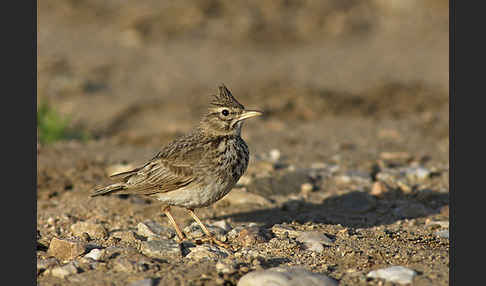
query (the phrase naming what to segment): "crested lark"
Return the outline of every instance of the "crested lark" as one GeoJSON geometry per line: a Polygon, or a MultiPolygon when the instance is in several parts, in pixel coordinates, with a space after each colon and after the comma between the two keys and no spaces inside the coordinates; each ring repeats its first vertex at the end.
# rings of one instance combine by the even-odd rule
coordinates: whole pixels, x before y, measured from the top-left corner
{"type": "Polygon", "coordinates": [[[211,205],[226,195],[233,187],[246,170],[249,159],[249,152],[247,144],[240,136],[243,120],[263,114],[258,111],[245,110],[244,106],[237,101],[223,84],[219,89],[219,94],[215,96],[208,111],[203,117],[199,125],[186,135],[175,140],[166,146],[144,165],[129,171],[111,175],[118,182],[94,191],[91,196],[105,195],[109,193],[145,195],[158,200],[162,202],[164,212],[175,229],[180,240],[184,241],[184,236],[170,212],[171,205],[186,208],[211,241],[223,246],[229,247],[215,238],[195,214],[194,209],[211,205]]]}

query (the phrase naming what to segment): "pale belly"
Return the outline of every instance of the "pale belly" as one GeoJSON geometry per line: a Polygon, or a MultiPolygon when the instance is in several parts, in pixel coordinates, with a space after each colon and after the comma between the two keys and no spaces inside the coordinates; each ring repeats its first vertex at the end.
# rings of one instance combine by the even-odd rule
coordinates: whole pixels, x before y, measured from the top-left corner
{"type": "Polygon", "coordinates": [[[197,208],[209,206],[219,200],[231,191],[231,190],[235,184],[234,183],[224,184],[212,183],[205,186],[190,186],[169,192],[165,193],[158,193],[151,196],[155,198],[165,204],[172,206],[178,206],[188,208],[197,208]]]}

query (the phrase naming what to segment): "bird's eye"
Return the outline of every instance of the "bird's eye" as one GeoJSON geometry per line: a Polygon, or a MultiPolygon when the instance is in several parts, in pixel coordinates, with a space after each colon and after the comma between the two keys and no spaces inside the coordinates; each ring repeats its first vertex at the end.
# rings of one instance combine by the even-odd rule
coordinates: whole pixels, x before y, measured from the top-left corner
{"type": "Polygon", "coordinates": [[[222,111],[222,115],[224,116],[228,116],[229,115],[229,111],[227,109],[223,109],[222,111]]]}

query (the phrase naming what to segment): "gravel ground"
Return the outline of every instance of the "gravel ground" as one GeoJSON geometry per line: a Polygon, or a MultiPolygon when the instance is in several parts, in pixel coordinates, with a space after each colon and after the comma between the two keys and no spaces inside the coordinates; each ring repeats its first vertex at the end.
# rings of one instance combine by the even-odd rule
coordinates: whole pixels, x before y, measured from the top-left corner
{"type": "Polygon", "coordinates": [[[46,101],[71,119],[72,128],[88,131],[93,137],[85,141],[74,140],[38,145],[37,196],[37,283],[43,285],[262,285],[266,280],[288,286],[304,280],[308,285],[449,285],[449,239],[448,38],[448,1],[416,2],[390,7],[387,1],[348,1],[340,5],[323,2],[290,5],[284,1],[266,2],[250,1],[232,5],[207,0],[191,6],[189,1],[168,2],[146,1],[129,4],[121,1],[39,2],[38,61],[38,101],[46,101]],[[157,202],[134,196],[117,195],[89,198],[92,188],[109,182],[109,173],[142,163],[156,153],[161,146],[195,126],[220,81],[224,82],[245,107],[265,110],[266,116],[245,123],[242,135],[251,150],[249,169],[230,194],[214,205],[196,211],[213,233],[236,249],[229,250],[197,240],[203,234],[183,209],[174,209],[174,216],[191,240],[176,244],[175,235],[157,202]]]}

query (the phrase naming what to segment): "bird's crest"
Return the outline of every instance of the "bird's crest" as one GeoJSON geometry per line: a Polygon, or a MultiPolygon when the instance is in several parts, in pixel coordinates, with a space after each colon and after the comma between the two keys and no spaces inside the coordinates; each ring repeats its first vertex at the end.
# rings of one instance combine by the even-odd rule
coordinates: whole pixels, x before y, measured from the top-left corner
{"type": "Polygon", "coordinates": [[[223,83],[219,87],[219,93],[218,95],[214,95],[214,98],[211,104],[216,106],[227,107],[232,107],[244,109],[244,106],[237,101],[223,83]]]}

